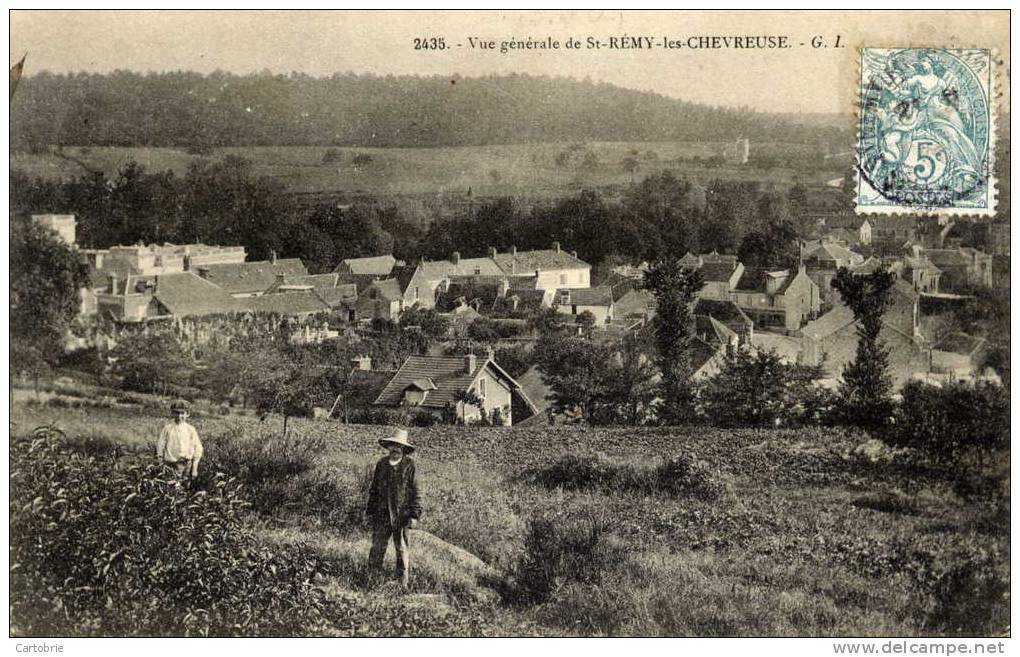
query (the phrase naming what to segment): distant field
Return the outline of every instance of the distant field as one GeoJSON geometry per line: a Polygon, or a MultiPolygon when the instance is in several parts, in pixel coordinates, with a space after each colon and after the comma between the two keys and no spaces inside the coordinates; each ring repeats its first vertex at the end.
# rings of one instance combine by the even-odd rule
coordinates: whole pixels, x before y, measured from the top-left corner
{"type": "MultiPolygon", "coordinates": [[[[256,173],[278,179],[296,193],[332,192],[379,195],[464,194],[470,189],[475,196],[513,195],[548,196],[579,188],[623,186],[657,171],[671,170],[695,179],[757,180],[765,184],[788,185],[795,180],[820,185],[843,174],[845,156],[832,157],[832,168],[796,171],[778,168],[768,170],[732,165],[705,167],[686,161],[694,157],[706,158],[721,154],[725,145],[720,142],[596,142],[573,147],[564,143],[438,148],[253,147],[215,149],[209,157],[217,159],[231,153],[253,161],[256,173]],[[623,163],[630,156],[637,161],[637,170],[629,171],[623,163]],[[370,160],[356,165],[353,160],[358,155],[367,155],[370,160]],[[594,154],[596,162],[583,163],[587,152],[594,154]],[[334,155],[334,161],[323,160],[328,151],[334,155]]],[[[66,155],[109,174],[133,159],[151,172],[169,170],[181,175],[198,156],[170,148],[111,148],[65,149],[66,155]]],[[[53,154],[11,154],[10,165],[34,176],[65,179],[79,176],[85,171],[81,165],[53,154]]],[[[810,150],[801,144],[752,144],[752,156],[787,156],[810,150]]]]}

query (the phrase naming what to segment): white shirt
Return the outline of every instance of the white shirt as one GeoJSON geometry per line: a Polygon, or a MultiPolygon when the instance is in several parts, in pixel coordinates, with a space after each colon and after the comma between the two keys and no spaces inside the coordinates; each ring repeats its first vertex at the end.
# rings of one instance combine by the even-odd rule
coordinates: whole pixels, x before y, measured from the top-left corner
{"type": "Polygon", "coordinates": [[[176,463],[182,460],[200,460],[203,454],[203,447],[196,430],[191,424],[182,421],[181,423],[171,422],[162,427],[156,448],[157,457],[169,463],[176,463]]]}

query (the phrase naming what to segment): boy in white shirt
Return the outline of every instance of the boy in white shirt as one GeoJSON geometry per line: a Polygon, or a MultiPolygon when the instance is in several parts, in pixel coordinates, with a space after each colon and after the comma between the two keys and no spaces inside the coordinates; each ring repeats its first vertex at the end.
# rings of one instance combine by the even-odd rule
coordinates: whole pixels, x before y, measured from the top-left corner
{"type": "Polygon", "coordinates": [[[197,477],[199,463],[203,455],[203,446],[194,427],[186,421],[188,417],[188,403],[183,400],[177,400],[171,404],[170,410],[173,421],[163,426],[156,444],[156,455],[160,462],[173,469],[178,478],[188,484],[197,477]]]}

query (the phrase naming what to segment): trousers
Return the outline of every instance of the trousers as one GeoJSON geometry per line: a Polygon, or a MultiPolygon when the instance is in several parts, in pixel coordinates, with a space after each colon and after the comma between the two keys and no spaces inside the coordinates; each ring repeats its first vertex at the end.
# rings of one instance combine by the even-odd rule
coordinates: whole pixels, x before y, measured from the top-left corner
{"type": "Polygon", "coordinates": [[[369,564],[370,568],[378,571],[383,569],[383,563],[388,542],[392,539],[394,545],[396,561],[395,568],[397,578],[406,586],[409,580],[410,558],[408,540],[408,529],[404,527],[396,529],[384,525],[373,527],[372,544],[369,555],[369,564]]]}

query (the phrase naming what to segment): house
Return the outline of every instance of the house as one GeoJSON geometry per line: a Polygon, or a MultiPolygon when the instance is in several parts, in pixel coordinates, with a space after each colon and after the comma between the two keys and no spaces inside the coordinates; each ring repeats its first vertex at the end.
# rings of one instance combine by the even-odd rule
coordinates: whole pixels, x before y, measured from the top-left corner
{"type": "Polygon", "coordinates": [[[237,312],[243,309],[239,301],[217,286],[190,271],[170,274],[129,276],[122,281],[116,276],[110,276],[107,290],[96,294],[98,314],[116,321],[136,322],[173,317],[193,317],[237,312]]]}
{"type": "Polygon", "coordinates": [[[461,357],[429,356],[409,356],[375,401],[375,405],[394,407],[416,407],[437,415],[447,412],[455,413],[459,421],[470,423],[481,420],[483,412],[488,419],[495,417],[506,426],[513,425],[512,398],[517,393],[535,413],[535,407],[521,390],[520,385],[490,358],[481,358],[471,354],[461,357]],[[464,394],[475,394],[481,401],[481,408],[462,401],[464,394]]]}
{"type": "Polygon", "coordinates": [[[942,271],[924,255],[908,256],[903,259],[903,264],[900,274],[901,278],[912,286],[916,292],[930,294],[939,293],[942,271]]]}
{"type": "Polygon", "coordinates": [[[470,277],[493,279],[505,278],[500,268],[489,258],[461,258],[459,252],[453,252],[449,259],[440,261],[422,261],[415,265],[395,268],[393,278],[399,281],[401,302],[404,307],[416,306],[427,309],[435,307],[437,297],[444,290],[452,279],[470,277]]]}
{"type": "Polygon", "coordinates": [[[919,233],[917,227],[917,219],[913,217],[894,215],[876,216],[872,218],[872,242],[877,245],[895,249],[900,248],[907,244],[916,242],[919,238],[919,233]]]}
{"type": "Polygon", "coordinates": [[[867,217],[851,214],[840,214],[824,217],[822,221],[826,234],[843,238],[847,246],[862,245],[870,245],[872,241],[872,223],[867,217]]]}
{"type": "Polygon", "coordinates": [[[737,335],[740,344],[750,344],[754,337],[754,325],[752,321],[733,300],[720,300],[699,298],[695,303],[692,309],[692,313],[696,318],[711,318],[725,325],[733,334],[737,335]]]}
{"type": "Polygon", "coordinates": [[[551,249],[526,251],[518,251],[514,245],[504,254],[490,248],[490,257],[504,275],[509,277],[536,276],[536,289],[577,289],[590,287],[591,266],[572,254],[562,250],[559,242],[553,242],[551,249]]]}
{"type": "Polygon", "coordinates": [[[806,273],[805,268],[802,264],[794,275],[787,270],[771,271],[758,268],[746,268],[730,297],[757,327],[775,327],[790,332],[800,329],[803,324],[817,316],[821,308],[820,288],[806,273]]]}
{"type": "Polygon", "coordinates": [[[441,317],[447,320],[449,324],[449,333],[450,337],[459,338],[464,337],[467,331],[467,327],[482,316],[475,308],[465,303],[457,306],[448,311],[439,313],[441,317]]]}
{"type": "Polygon", "coordinates": [[[615,302],[614,315],[618,318],[638,318],[646,322],[655,315],[657,303],[653,294],[646,289],[636,288],[630,290],[615,302]]]}
{"type": "Polygon", "coordinates": [[[226,246],[206,245],[201,243],[177,245],[169,243],[158,245],[119,245],[100,250],[89,250],[88,257],[95,260],[100,269],[117,271],[124,273],[147,275],[195,271],[202,267],[241,264],[246,260],[246,249],[242,246],[226,246]]]}
{"type": "Polygon", "coordinates": [[[993,283],[992,257],[977,249],[969,247],[961,247],[950,249],[926,249],[914,246],[912,250],[913,257],[925,257],[942,272],[939,286],[946,291],[964,291],[970,287],[991,287],[993,283]]]}
{"type": "MultiPolygon", "coordinates": [[[[889,365],[894,384],[898,387],[910,379],[915,372],[927,372],[929,367],[929,354],[919,329],[918,306],[918,294],[904,281],[898,280],[890,291],[891,302],[883,316],[879,338],[889,347],[889,365]]],[[[820,366],[833,378],[841,377],[843,368],[855,358],[858,340],[855,321],[851,309],[840,303],[827,313],[803,327],[802,332],[803,359],[805,365],[820,366]]]]}
{"type": "Polygon", "coordinates": [[[457,276],[446,279],[437,290],[437,296],[435,304],[436,309],[442,312],[449,312],[460,304],[467,304],[482,312],[493,309],[498,300],[505,297],[509,289],[509,283],[506,277],[500,276],[457,276]]]}
{"type": "Polygon", "coordinates": [[[862,264],[865,260],[863,256],[827,238],[816,241],[801,242],[801,259],[811,280],[818,286],[822,300],[829,301],[835,293],[831,286],[831,282],[840,267],[853,268],[862,264]]]}
{"type": "Polygon", "coordinates": [[[596,325],[606,325],[615,317],[614,310],[615,306],[612,287],[597,287],[595,288],[565,289],[557,290],[553,306],[561,313],[576,316],[589,311],[595,318],[596,325]]]}
{"type": "Polygon", "coordinates": [[[276,284],[279,276],[305,276],[309,273],[300,259],[278,259],[274,257],[267,261],[259,261],[204,265],[193,268],[202,278],[216,285],[236,298],[259,297],[276,284]]]}
{"type": "Polygon", "coordinates": [[[382,319],[396,320],[404,308],[403,295],[399,280],[392,278],[375,281],[366,288],[363,293],[359,293],[355,305],[357,318],[361,320],[382,319]]]}
{"type": "Polygon", "coordinates": [[[519,419],[515,409],[515,419],[514,426],[538,426],[542,424],[548,424],[553,415],[552,406],[553,402],[552,398],[553,394],[551,389],[545,382],[542,374],[537,366],[533,366],[517,379],[525,398],[533,402],[534,412],[519,419]]]}
{"type": "Polygon", "coordinates": [[[953,332],[944,337],[931,350],[931,370],[936,373],[951,375],[956,378],[970,378],[975,376],[979,373],[984,361],[986,340],[960,332],[953,332]]]}
{"type": "Polygon", "coordinates": [[[378,256],[358,258],[351,258],[342,260],[335,270],[336,273],[349,274],[363,276],[370,276],[378,278],[385,278],[390,276],[394,268],[398,262],[394,256],[388,254],[378,256]]]}

